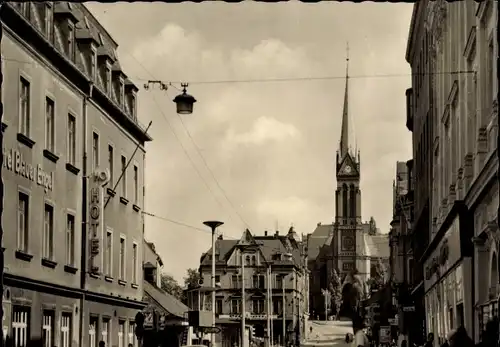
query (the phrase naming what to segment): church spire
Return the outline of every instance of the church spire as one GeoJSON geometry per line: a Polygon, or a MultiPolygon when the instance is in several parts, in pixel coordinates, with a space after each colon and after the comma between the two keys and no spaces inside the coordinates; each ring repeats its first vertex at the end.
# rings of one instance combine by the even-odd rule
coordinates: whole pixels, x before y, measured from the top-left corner
{"type": "Polygon", "coordinates": [[[348,153],[349,147],[349,136],[348,131],[349,133],[348,114],[348,92],[349,70],[349,46],[347,42],[346,52],[347,50],[346,61],[346,79],[345,92],[343,110],[341,130],[340,145],[340,157],[342,158],[348,153]]]}

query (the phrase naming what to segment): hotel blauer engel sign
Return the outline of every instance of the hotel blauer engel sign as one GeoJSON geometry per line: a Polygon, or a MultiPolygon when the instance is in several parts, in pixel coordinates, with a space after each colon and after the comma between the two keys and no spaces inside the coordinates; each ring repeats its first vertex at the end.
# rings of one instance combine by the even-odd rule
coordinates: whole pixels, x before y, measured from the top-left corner
{"type": "Polygon", "coordinates": [[[4,147],[3,152],[3,167],[21,176],[34,182],[38,185],[44,187],[45,191],[52,190],[53,188],[54,177],[53,172],[48,172],[44,171],[41,165],[33,165],[29,163],[24,160],[22,155],[19,151],[14,149],[8,150],[7,151],[4,147]]]}

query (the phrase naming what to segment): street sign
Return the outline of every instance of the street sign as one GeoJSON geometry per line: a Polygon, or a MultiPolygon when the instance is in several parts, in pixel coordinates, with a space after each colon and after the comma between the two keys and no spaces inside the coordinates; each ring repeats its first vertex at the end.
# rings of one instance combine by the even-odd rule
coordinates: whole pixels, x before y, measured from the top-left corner
{"type": "Polygon", "coordinates": [[[391,341],[391,330],[390,326],[382,326],[380,327],[379,338],[379,343],[389,344],[391,341]]]}
{"type": "Polygon", "coordinates": [[[397,318],[389,318],[388,320],[389,324],[393,326],[397,326],[398,324],[399,323],[397,318]]]}
{"type": "Polygon", "coordinates": [[[202,329],[203,333],[208,334],[217,334],[221,332],[221,328],[219,327],[206,327],[202,328],[199,329],[202,329]]]}
{"type": "Polygon", "coordinates": [[[414,312],[415,310],[415,306],[407,306],[403,307],[403,312],[414,312]]]}

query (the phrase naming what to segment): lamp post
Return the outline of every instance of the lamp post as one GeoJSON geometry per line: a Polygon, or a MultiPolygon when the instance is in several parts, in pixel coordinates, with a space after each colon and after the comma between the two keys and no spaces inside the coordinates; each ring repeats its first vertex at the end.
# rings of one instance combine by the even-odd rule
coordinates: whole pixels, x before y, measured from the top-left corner
{"type": "MultiPolygon", "coordinates": [[[[215,302],[215,289],[216,285],[215,280],[215,267],[216,263],[215,256],[215,236],[217,227],[221,226],[224,222],[216,221],[206,221],[202,223],[211,228],[212,238],[212,248],[211,271],[211,286],[212,292],[211,296],[212,300],[212,307],[211,305],[212,313],[212,327],[215,327],[215,309],[216,311],[215,302]]],[[[212,347],[214,346],[215,340],[215,335],[212,331],[211,336],[211,343],[212,347]]]]}

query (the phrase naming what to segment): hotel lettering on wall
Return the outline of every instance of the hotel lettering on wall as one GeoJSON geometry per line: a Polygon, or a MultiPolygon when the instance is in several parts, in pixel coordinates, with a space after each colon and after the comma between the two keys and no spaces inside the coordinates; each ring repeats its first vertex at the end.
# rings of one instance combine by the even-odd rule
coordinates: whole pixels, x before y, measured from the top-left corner
{"type": "Polygon", "coordinates": [[[38,185],[44,188],[45,192],[53,190],[54,176],[53,172],[49,173],[44,171],[41,165],[39,164],[35,166],[25,161],[20,151],[13,149],[7,151],[4,147],[3,152],[3,167],[10,171],[11,171],[18,175],[34,182],[38,185]]]}
{"type": "Polygon", "coordinates": [[[99,231],[102,226],[103,204],[103,189],[100,182],[97,177],[93,177],[90,181],[89,204],[90,202],[89,211],[89,219],[90,259],[91,264],[90,269],[92,273],[99,273],[99,268],[96,259],[100,252],[100,233],[99,231]]]}
{"type": "Polygon", "coordinates": [[[443,275],[454,266],[461,257],[460,230],[459,218],[458,215],[434,251],[424,264],[425,286],[426,290],[433,286],[443,275]]]}

